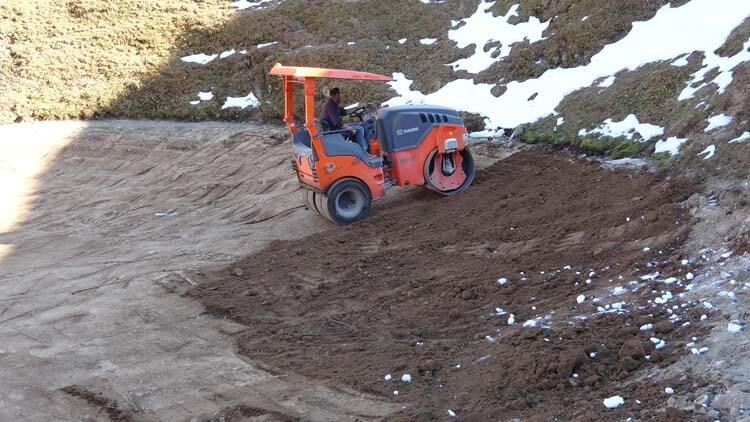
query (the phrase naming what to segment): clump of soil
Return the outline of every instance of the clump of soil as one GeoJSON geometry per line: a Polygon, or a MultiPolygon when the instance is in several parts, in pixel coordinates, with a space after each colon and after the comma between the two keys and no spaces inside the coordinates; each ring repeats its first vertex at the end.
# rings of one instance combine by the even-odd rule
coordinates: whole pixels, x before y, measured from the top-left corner
{"type": "MultiPolygon", "coordinates": [[[[649,173],[602,169],[598,164],[563,155],[522,151],[479,173],[475,186],[460,196],[443,198],[426,191],[391,207],[354,226],[337,228],[299,241],[274,241],[267,249],[211,275],[188,295],[202,301],[209,313],[245,323],[249,330],[236,337],[241,352],[253,359],[336,384],[341,382],[358,390],[404,403],[406,409],[395,419],[428,420],[446,417],[449,409],[465,420],[520,418],[588,420],[665,417],[665,386],[687,395],[700,385],[700,379],[690,374],[676,380],[634,382],[652,368],[666,366],[688,352],[683,345],[701,329],[699,324],[682,325],[682,321],[698,319],[700,309],[680,308],[680,323],[666,322],[672,311],[651,301],[665,289],[639,277],[659,270],[663,276],[680,273],[678,248],[688,232],[686,211],[679,206],[696,188],[687,182],[663,180],[649,173]],[[625,405],[615,410],[605,409],[601,400],[614,395],[625,397],[625,405]],[[648,323],[660,327],[657,332],[638,329],[648,323]],[[668,346],[656,350],[653,336],[668,346]],[[410,374],[411,382],[402,382],[402,374],[410,374]]],[[[680,305],[676,297],[668,305],[680,305]]]]}
{"type": "Polygon", "coordinates": [[[62,388],[62,391],[74,397],[84,400],[89,404],[102,410],[106,413],[108,417],[111,421],[124,422],[131,422],[136,420],[129,411],[121,409],[116,401],[110,399],[99,393],[95,393],[85,387],[77,385],[72,385],[62,388]]]}
{"type": "Polygon", "coordinates": [[[287,416],[273,411],[269,411],[245,405],[238,405],[224,410],[214,417],[204,420],[204,422],[237,422],[261,420],[265,422],[297,422],[301,420],[299,418],[287,416]]]}

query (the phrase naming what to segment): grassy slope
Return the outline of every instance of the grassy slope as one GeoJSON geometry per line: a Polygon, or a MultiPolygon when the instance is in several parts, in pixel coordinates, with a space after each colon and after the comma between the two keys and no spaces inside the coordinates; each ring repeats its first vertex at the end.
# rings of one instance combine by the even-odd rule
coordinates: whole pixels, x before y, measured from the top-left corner
{"type": "MultiPolygon", "coordinates": [[[[400,71],[415,79],[414,88],[429,92],[458,77],[468,77],[443,65],[470,54],[471,49],[460,50],[446,37],[452,21],[474,13],[479,0],[454,0],[430,4],[403,0],[315,1],[290,0],[262,10],[236,12],[228,7],[229,0],[106,1],[102,0],[25,0],[0,7],[0,86],[6,94],[0,100],[0,122],[102,116],[182,119],[256,119],[276,121],[281,113],[278,82],[265,73],[275,63],[340,67],[387,73],[400,71]],[[249,51],[202,66],[180,62],[180,56],[197,53],[215,54],[230,49],[249,51]],[[252,91],[263,101],[259,109],[221,109],[226,96],[243,96],[252,91]],[[190,106],[198,91],[212,91],[215,99],[190,106]],[[429,46],[420,45],[419,38],[438,38],[438,42],[429,46]],[[259,50],[254,45],[279,40],[280,44],[259,50]],[[402,46],[396,40],[408,38],[402,46]]],[[[649,154],[653,146],[608,139],[578,138],[580,127],[591,129],[606,118],[621,119],[633,112],[643,121],[665,126],[669,136],[691,137],[700,147],[708,141],[702,134],[706,117],[723,111],[737,116],[735,124],[750,117],[743,83],[736,82],[724,96],[705,90],[707,106],[696,108],[697,101],[675,101],[690,74],[701,64],[699,53],[690,58],[690,65],[682,68],[657,63],[618,76],[616,83],[607,89],[587,88],[573,93],[558,107],[567,122],[556,130],[550,118],[531,126],[524,139],[530,142],[543,141],[573,146],[594,153],[608,152],[620,155],[649,154]]],[[[626,36],[634,20],[647,20],[669,0],[520,0],[519,21],[534,15],[551,23],[542,42],[517,44],[508,57],[474,79],[478,82],[497,83],[501,78],[522,80],[537,76],[552,67],[573,67],[585,64],[605,45],[626,36]]],[[[381,101],[393,95],[386,85],[373,83],[335,83],[343,86],[347,99],[381,101]]],[[[725,55],[736,54],[750,35],[750,21],[735,31],[720,52],[725,55]]],[[[491,7],[496,14],[505,14],[515,0],[500,0],[491,7]]],[[[333,83],[321,83],[321,93],[333,83]]],[[[676,7],[687,0],[672,0],[676,7]]]]}
{"type": "Polygon", "coordinates": [[[175,0],[147,1],[132,0],[104,1],[80,0],[55,1],[49,0],[12,0],[0,5],[0,56],[9,60],[0,60],[0,76],[7,88],[0,100],[0,122],[19,120],[75,118],[92,116],[118,98],[130,87],[138,87],[143,79],[157,75],[165,61],[174,54],[174,47],[187,32],[209,28],[228,19],[230,15],[224,0],[205,0],[190,2],[175,0]]]}

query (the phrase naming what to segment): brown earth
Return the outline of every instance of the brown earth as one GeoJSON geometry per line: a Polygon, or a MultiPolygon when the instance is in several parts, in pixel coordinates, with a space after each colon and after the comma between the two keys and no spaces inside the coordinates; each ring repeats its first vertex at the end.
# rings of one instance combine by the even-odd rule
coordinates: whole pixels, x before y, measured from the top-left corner
{"type": "Polygon", "coordinates": [[[705,331],[698,322],[684,327],[682,321],[696,321],[703,311],[690,302],[679,310],[680,325],[669,322],[667,307],[682,304],[677,296],[663,308],[651,300],[670,288],[638,277],[659,270],[663,277],[681,274],[679,248],[689,229],[686,212],[680,205],[697,187],[688,180],[664,180],[644,171],[604,170],[597,163],[536,151],[519,152],[479,173],[475,186],[465,194],[446,199],[427,192],[387,208],[357,225],[335,229],[297,241],[273,241],[267,249],[209,275],[188,295],[202,301],[209,313],[244,323],[248,329],[235,337],[241,352],[249,359],[402,403],[403,411],[395,420],[446,420],[449,408],[462,420],[510,419],[579,420],[673,418],[679,414],[665,409],[665,386],[688,397],[706,382],[690,372],[677,379],[648,380],[647,375],[656,368],[666,366],[688,352],[683,343],[705,331]],[[602,405],[602,399],[615,395],[624,396],[626,404],[613,412],[602,405]],[[649,340],[653,335],[666,341],[667,347],[657,351],[649,340]],[[626,286],[627,293],[614,296],[611,289],[626,286]],[[654,323],[653,331],[639,331],[640,325],[654,323]],[[409,384],[400,380],[407,372],[413,379],[409,384]],[[524,322],[539,318],[534,326],[521,326],[524,322]],[[510,325],[508,312],[512,313],[517,323],[510,325]],[[587,296],[582,304],[575,300],[580,294],[587,296]],[[509,281],[502,286],[497,280],[502,277],[509,281]]]}

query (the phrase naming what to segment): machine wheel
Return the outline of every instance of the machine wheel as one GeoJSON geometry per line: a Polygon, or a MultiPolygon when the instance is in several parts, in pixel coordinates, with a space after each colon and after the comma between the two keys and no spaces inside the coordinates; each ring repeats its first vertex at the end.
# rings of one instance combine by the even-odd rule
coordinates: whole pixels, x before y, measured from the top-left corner
{"type": "Polygon", "coordinates": [[[372,202],[372,196],[368,187],[363,183],[356,179],[344,179],[335,183],[328,191],[324,201],[325,216],[335,223],[342,225],[349,224],[364,218],[368,215],[372,202]]]}
{"type": "Polygon", "coordinates": [[[439,153],[437,149],[433,150],[425,162],[424,169],[424,174],[426,185],[430,188],[444,195],[454,195],[467,189],[472,183],[476,173],[475,164],[472,155],[467,147],[462,150],[446,154],[439,153]]]}
{"type": "Polygon", "coordinates": [[[305,189],[305,199],[309,209],[319,214],[327,219],[340,225],[344,225],[349,224],[364,218],[368,215],[372,202],[372,197],[369,188],[363,183],[356,179],[344,179],[335,183],[328,191],[327,195],[322,194],[309,189],[305,189]]]}

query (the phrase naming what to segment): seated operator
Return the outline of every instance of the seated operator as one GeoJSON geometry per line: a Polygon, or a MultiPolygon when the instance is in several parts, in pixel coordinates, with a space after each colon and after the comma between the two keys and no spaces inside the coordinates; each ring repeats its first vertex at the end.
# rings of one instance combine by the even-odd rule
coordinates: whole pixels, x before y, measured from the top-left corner
{"type": "Polygon", "coordinates": [[[329,98],[324,107],[323,115],[321,119],[327,126],[324,130],[332,131],[345,129],[351,131],[351,136],[346,138],[359,144],[367,152],[367,141],[365,135],[365,131],[363,127],[359,125],[352,127],[342,122],[342,117],[345,113],[344,109],[340,107],[340,89],[336,87],[329,90],[329,98]]]}

